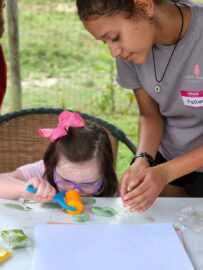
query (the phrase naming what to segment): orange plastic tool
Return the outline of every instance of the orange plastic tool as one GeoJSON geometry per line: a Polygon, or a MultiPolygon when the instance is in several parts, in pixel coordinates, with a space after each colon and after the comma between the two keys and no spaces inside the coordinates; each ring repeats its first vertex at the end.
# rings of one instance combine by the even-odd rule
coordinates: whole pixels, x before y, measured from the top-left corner
{"type": "Polygon", "coordinates": [[[83,210],[83,206],[80,196],[79,192],[76,190],[70,190],[65,193],[65,201],[67,205],[68,203],[68,205],[73,207],[76,208],[76,211],[66,210],[69,214],[74,215],[80,214],[83,210]]]}

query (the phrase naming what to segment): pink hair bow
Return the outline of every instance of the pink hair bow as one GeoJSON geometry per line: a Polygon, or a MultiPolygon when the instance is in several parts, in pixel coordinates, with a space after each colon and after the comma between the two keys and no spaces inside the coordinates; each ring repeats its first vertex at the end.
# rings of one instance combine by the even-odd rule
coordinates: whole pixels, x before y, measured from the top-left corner
{"type": "Polygon", "coordinates": [[[85,123],[82,117],[78,113],[67,111],[63,111],[59,116],[59,121],[57,127],[54,129],[49,128],[47,129],[40,129],[38,130],[38,134],[43,137],[49,137],[51,142],[53,142],[59,138],[64,136],[68,134],[68,131],[69,127],[84,127],[85,125],[85,123]]]}

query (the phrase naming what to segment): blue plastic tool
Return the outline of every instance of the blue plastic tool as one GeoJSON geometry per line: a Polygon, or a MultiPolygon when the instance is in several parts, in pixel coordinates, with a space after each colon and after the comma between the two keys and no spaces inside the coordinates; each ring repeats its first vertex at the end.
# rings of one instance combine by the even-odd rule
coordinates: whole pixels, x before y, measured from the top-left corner
{"type": "MultiPolygon", "coordinates": [[[[56,194],[53,198],[54,201],[58,203],[61,207],[67,210],[74,211],[75,213],[76,209],[76,208],[66,204],[64,200],[65,193],[67,192],[64,191],[63,191],[56,193],[56,194]]],[[[34,195],[37,191],[36,187],[35,189],[33,185],[28,185],[27,187],[27,191],[33,193],[34,195]]]]}

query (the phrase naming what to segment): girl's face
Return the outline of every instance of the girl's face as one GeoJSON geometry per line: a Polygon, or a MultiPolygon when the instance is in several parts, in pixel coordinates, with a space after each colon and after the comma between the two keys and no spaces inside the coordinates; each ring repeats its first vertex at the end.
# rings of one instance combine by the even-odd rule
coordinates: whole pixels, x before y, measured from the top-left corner
{"type": "Polygon", "coordinates": [[[108,45],[110,52],[113,57],[119,57],[125,60],[140,64],[144,63],[149,53],[154,42],[155,31],[154,27],[155,26],[146,19],[141,19],[137,20],[134,18],[126,19],[123,14],[119,14],[114,16],[108,17],[102,16],[95,19],[90,19],[86,21],[82,21],[85,27],[97,40],[100,40],[108,45]]]}
{"type": "Polygon", "coordinates": [[[91,196],[95,194],[97,194],[98,190],[101,188],[103,181],[100,172],[98,162],[95,158],[89,161],[77,163],[73,163],[64,158],[61,158],[58,163],[54,172],[54,177],[57,184],[58,189],[61,191],[65,191],[71,189],[76,189],[80,191],[81,196],[91,196]]]}

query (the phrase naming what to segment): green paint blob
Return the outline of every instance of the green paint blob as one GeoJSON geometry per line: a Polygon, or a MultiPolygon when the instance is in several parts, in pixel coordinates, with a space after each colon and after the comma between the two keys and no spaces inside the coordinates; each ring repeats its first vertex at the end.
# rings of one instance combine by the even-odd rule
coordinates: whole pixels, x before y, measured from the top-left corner
{"type": "Polygon", "coordinates": [[[11,208],[17,210],[27,211],[31,210],[31,208],[22,206],[18,204],[9,203],[5,203],[4,206],[8,208],[11,208]]]}
{"type": "Polygon", "coordinates": [[[60,207],[58,204],[50,202],[48,202],[41,204],[42,209],[43,208],[50,209],[59,209],[60,207]]]}
{"type": "Polygon", "coordinates": [[[100,216],[111,217],[117,214],[117,211],[112,208],[108,207],[92,207],[92,211],[94,215],[100,216]]]}
{"type": "Polygon", "coordinates": [[[96,199],[95,198],[91,198],[85,197],[86,198],[82,198],[82,201],[83,205],[91,205],[96,203],[96,199]]]}
{"type": "Polygon", "coordinates": [[[77,222],[84,222],[89,220],[89,214],[87,213],[83,213],[81,214],[80,214],[73,216],[73,220],[77,222]]]}

